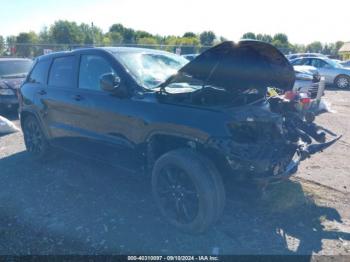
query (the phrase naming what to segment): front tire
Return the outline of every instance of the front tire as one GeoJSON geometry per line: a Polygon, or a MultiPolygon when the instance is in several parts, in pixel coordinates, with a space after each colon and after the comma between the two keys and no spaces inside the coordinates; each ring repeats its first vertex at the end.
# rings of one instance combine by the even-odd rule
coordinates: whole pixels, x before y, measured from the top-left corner
{"type": "Polygon", "coordinates": [[[206,230],[219,219],[224,207],[225,199],[225,190],[220,176],[214,165],[210,161],[200,154],[188,149],[178,149],[169,152],[160,157],[156,162],[152,174],[152,190],[155,201],[163,216],[167,219],[169,223],[181,230],[190,233],[201,233],[206,230]]]}
{"type": "Polygon", "coordinates": [[[334,82],[336,87],[340,89],[345,89],[350,87],[350,77],[345,75],[341,75],[337,77],[336,78],[334,82]]]}
{"type": "Polygon", "coordinates": [[[47,156],[49,149],[49,145],[47,140],[44,134],[38,121],[34,116],[30,115],[24,119],[22,128],[23,130],[24,140],[27,151],[30,153],[33,158],[37,159],[41,159],[47,156]]]}

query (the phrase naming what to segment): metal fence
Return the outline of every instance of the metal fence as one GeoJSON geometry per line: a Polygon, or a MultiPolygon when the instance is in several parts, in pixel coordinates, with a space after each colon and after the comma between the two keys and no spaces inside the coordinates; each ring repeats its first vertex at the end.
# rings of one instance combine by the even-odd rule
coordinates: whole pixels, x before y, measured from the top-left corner
{"type": "MultiPolygon", "coordinates": [[[[105,45],[97,45],[75,44],[34,44],[17,43],[13,44],[6,44],[5,49],[4,55],[7,56],[24,57],[33,58],[45,54],[62,51],[70,51],[75,49],[84,48],[98,47],[102,47],[105,45]]],[[[171,52],[176,53],[181,55],[188,54],[193,54],[200,53],[211,47],[209,46],[204,46],[182,45],[171,45],[137,44],[119,44],[117,45],[110,45],[108,46],[121,47],[133,47],[155,49],[162,50],[171,52]]]]}
{"type": "MultiPolygon", "coordinates": [[[[5,45],[5,50],[4,55],[7,56],[24,57],[33,58],[41,55],[46,54],[53,52],[64,51],[68,51],[80,48],[98,47],[102,47],[106,45],[76,44],[61,44],[43,43],[39,44],[17,43],[9,43],[5,45]]],[[[121,47],[133,47],[155,49],[171,52],[182,55],[189,54],[195,54],[200,53],[206,50],[212,46],[190,45],[173,45],[151,44],[118,44],[116,45],[110,45],[108,46],[121,47]]],[[[287,48],[284,48],[279,50],[285,54],[289,54],[293,51],[287,48]]]]}

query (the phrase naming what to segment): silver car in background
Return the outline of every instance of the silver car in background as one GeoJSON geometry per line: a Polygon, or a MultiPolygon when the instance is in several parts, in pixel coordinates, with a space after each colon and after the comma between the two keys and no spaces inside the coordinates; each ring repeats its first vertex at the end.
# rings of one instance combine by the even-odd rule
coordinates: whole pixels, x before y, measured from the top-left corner
{"type": "Polygon", "coordinates": [[[347,67],[350,68],[350,60],[345,61],[341,62],[341,64],[343,67],[347,67]]]}
{"type": "Polygon", "coordinates": [[[292,54],[286,55],[286,58],[291,61],[292,60],[299,58],[308,57],[322,57],[326,58],[328,57],[320,53],[294,53],[296,54],[292,54]]]}
{"type": "Polygon", "coordinates": [[[340,89],[349,88],[350,86],[350,68],[347,68],[340,64],[328,58],[320,57],[304,57],[302,58],[298,58],[290,61],[293,66],[299,65],[303,65],[312,66],[316,68],[321,76],[325,77],[326,84],[336,85],[335,86],[340,89]]]}

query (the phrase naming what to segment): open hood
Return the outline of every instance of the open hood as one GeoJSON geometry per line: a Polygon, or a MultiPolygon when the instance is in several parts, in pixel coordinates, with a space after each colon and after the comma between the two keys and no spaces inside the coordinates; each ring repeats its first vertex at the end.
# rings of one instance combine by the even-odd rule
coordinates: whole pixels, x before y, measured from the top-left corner
{"type": "MultiPolygon", "coordinates": [[[[229,41],[224,42],[207,50],[179,70],[179,74],[186,75],[203,82],[203,85],[211,85],[217,87],[223,88],[228,91],[234,93],[240,93],[252,89],[256,89],[265,93],[267,87],[275,87],[284,90],[291,90],[294,84],[295,78],[295,74],[292,66],[282,53],[276,48],[270,44],[258,41],[248,40],[244,40],[237,43],[229,41]]],[[[173,82],[174,78],[168,80],[167,83],[173,82]]]]}

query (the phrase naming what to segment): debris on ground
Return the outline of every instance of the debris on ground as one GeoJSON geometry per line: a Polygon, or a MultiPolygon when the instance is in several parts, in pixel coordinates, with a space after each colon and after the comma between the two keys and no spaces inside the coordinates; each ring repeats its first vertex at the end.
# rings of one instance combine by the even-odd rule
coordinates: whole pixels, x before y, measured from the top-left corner
{"type": "Polygon", "coordinates": [[[1,116],[0,117],[0,135],[14,133],[20,131],[19,128],[18,128],[9,120],[8,119],[1,116]]]}

